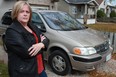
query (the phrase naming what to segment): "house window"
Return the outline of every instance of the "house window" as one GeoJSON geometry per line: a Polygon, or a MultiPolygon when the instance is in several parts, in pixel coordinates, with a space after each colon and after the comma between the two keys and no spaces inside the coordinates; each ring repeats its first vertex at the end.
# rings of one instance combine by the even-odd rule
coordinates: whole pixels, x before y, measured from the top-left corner
{"type": "Polygon", "coordinates": [[[77,14],[77,7],[76,6],[72,6],[72,14],[77,14]]]}
{"type": "Polygon", "coordinates": [[[104,1],[104,5],[106,5],[106,1],[104,1]]]}

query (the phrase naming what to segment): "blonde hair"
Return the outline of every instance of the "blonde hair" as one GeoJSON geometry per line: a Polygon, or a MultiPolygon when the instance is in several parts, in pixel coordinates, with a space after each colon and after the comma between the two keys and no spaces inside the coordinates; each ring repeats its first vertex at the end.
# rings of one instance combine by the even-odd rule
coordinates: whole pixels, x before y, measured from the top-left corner
{"type": "Polygon", "coordinates": [[[15,3],[12,9],[12,11],[11,15],[13,20],[15,20],[16,19],[18,15],[20,10],[21,10],[24,5],[27,5],[29,8],[30,12],[30,16],[29,21],[31,21],[32,13],[31,7],[30,6],[28,2],[24,1],[19,1],[15,3]]]}

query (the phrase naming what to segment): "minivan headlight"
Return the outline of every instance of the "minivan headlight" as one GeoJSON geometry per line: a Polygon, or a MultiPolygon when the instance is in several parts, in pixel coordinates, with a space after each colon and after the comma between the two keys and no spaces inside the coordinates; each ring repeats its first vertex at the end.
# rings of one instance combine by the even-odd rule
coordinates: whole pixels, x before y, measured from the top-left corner
{"type": "Polygon", "coordinates": [[[92,47],[85,48],[81,48],[75,47],[73,50],[74,54],[81,55],[89,55],[97,53],[96,52],[96,50],[92,47]]]}

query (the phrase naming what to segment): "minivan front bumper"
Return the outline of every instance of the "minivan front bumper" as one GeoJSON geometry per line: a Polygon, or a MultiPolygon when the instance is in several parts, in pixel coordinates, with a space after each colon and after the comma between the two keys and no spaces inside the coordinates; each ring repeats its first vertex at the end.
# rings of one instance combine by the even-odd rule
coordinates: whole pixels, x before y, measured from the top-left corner
{"type": "Polygon", "coordinates": [[[111,53],[113,49],[110,47],[109,50],[104,52],[105,53],[92,55],[86,56],[80,56],[72,54],[70,56],[70,60],[72,65],[72,69],[83,71],[90,71],[95,69],[97,65],[102,64],[100,63],[104,63],[110,59],[111,59],[111,53]]]}

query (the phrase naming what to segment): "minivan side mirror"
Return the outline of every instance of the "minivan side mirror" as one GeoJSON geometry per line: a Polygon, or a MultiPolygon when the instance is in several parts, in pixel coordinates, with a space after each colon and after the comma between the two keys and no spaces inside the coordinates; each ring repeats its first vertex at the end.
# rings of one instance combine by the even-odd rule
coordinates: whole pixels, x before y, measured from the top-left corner
{"type": "Polygon", "coordinates": [[[46,29],[41,29],[39,28],[41,31],[42,32],[44,33],[45,31],[46,33],[46,29]]]}
{"type": "Polygon", "coordinates": [[[42,32],[46,32],[46,29],[43,23],[38,21],[32,20],[32,23],[39,28],[42,32]]]}

